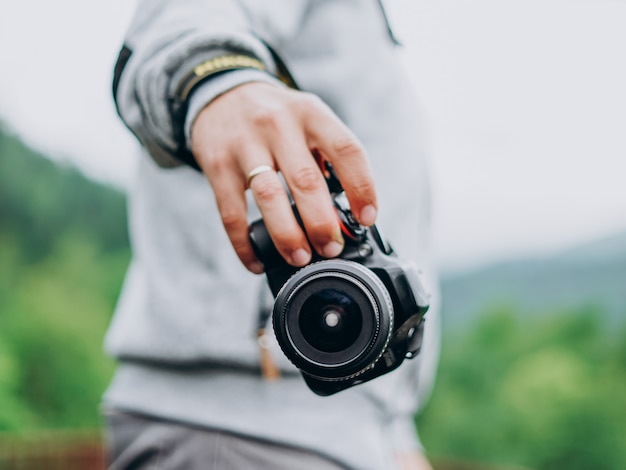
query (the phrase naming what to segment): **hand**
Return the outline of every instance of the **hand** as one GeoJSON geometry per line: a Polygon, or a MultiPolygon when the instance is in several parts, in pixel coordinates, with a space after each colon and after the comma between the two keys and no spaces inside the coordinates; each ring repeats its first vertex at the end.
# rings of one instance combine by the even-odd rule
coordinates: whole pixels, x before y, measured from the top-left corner
{"type": "Polygon", "coordinates": [[[315,95],[258,82],[239,86],[218,97],[200,112],[192,126],[191,141],[193,154],[213,188],[222,221],[237,255],[249,270],[256,273],[263,273],[263,266],[256,258],[249,241],[245,192],[249,172],[261,165],[269,165],[282,173],[302,219],[306,234],[297,223],[286,192],[277,173],[273,171],[262,172],[251,179],[250,188],[272,239],[279,253],[293,266],[305,266],[311,260],[311,244],[319,255],[330,258],[339,255],[343,248],[343,239],[325,180],[312,154],[315,150],[332,164],[345,191],[356,219],[363,225],[371,225],[375,222],[377,207],[373,177],[364,151],[359,141],[330,109],[315,95]]]}

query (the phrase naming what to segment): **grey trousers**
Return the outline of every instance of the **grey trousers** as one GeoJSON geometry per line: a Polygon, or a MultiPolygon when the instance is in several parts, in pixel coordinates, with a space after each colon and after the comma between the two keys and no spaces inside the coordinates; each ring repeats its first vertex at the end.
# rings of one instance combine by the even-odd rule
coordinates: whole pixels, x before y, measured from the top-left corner
{"type": "Polygon", "coordinates": [[[206,429],[115,410],[105,410],[104,415],[105,420],[109,470],[239,470],[243,469],[266,470],[346,470],[346,467],[313,452],[220,431],[206,429]]]}

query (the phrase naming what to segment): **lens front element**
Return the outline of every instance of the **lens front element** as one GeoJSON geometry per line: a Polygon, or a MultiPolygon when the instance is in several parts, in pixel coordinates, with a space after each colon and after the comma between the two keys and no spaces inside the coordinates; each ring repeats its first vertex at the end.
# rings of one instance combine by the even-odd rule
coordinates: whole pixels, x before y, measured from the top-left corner
{"type": "Polygon", "coordinates": [[[356,300],[349,294],[343,290],[327,288],[313,293],[303,303],[299,317],[299,327],[305,340],[314,348],[320,351],[336,353],[347,349],[354,344],[362,331],[363,321],[361,308],[356,300]]]}

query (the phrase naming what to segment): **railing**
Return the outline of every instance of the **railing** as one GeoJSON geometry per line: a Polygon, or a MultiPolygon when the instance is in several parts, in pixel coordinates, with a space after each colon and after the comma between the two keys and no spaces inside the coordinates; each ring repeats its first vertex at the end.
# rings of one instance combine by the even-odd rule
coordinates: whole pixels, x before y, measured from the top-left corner
{"type": "MultiPolygon", "coordinates": [[[[52,432],[48,434],[41,434],[22,436],[4,435],[0,434],[0,470],[105,470],[105,455],[102,436],[99,432],[89,431],[85,432],[52,432]]],[[[486,465],[455,460],[443,459],[434,459],[433,464],[435,470],[530,470],[512,466],[486,465]]]]}
{"type": "Polygon", "coordinates": [[[78,433],[56,432],[48,434],[41,434],[25,436],[4,436],[0,433],[0,470],[105,470],[104,451],[100,434],[95,432],[82,432],[78,433]]]}

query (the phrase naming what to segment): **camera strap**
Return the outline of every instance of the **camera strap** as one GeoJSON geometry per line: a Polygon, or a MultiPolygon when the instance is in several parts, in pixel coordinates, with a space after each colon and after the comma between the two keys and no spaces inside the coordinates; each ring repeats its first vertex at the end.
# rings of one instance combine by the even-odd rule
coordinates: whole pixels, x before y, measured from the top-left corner
{"type": "Polygon", "coordinates": [[[268,325],[272,312],[272,308],[268,293],[268,289],[264,283],[260,288],[258,298],[258,307],[259,307],[257,320],[258,320],[256,331],[257,342],[259,347],[259,364],[262,376],[267,381],[271,381],[279,379],[281,375],[280,370],[276,364],[272,356],[272,351],[270,347],[271,341],[271,334],[268,325]]]}

